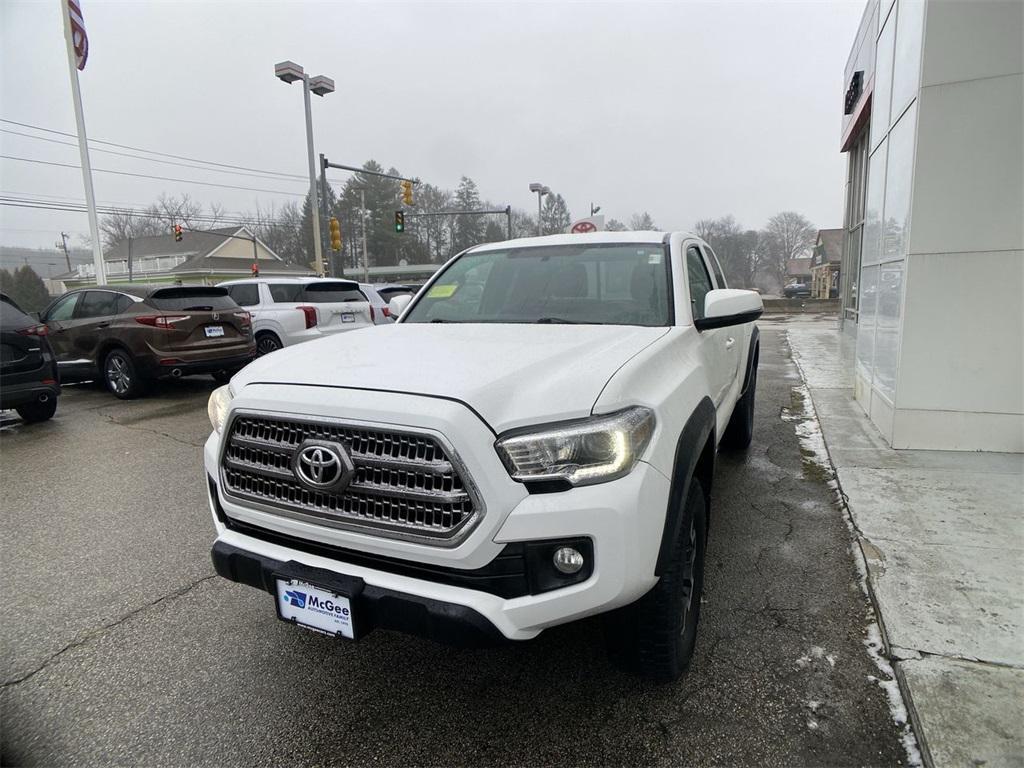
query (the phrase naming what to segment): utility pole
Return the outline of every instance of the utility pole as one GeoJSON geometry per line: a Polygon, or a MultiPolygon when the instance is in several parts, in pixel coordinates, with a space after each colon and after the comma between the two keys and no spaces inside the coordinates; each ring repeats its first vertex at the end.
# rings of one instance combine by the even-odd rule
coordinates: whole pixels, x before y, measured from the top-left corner
{"type": "Polygon", "coordinates": [[[362,248],[363,270],[363,283],[369,283],[368,274],[367,240],[366,221],[365,190],[360,188],[360,199],[362,226],[362,248]]]}
{"type": "Polygon", "coordinates": [[[62,247],[65,255],[68,272],[71,272],[72,270],[67,243],[68,236],[64,231],[60,232],[62,240],[60,246],[62,247]]]}

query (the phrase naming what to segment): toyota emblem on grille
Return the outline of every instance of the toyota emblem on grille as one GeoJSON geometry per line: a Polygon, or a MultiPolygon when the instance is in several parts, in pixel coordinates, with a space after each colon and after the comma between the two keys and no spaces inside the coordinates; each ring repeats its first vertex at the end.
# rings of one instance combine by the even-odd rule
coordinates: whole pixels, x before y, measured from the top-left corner
{"type": "Polygon", "coordinates": [[[339,491],[349,484],[354,474],[354,465],[346,449],[339,443],[315,440],[306,440],[299,447],[294,456],[292,468],[299,481],[310,489],[320,491],[339,491]]]}

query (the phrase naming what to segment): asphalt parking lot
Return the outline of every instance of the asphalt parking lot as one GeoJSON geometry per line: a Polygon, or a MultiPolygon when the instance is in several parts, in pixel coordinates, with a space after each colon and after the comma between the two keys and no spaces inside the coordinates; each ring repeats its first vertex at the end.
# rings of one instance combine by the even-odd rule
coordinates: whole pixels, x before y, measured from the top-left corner
{"type": "Polygon", "coordinates": [[[677,685],[655,686],[626,677],[606,662],[598,618],[549,631],[533,642],[486,650],[454,650],[415,638],[377,631],[354,645],[299,630],[276,620],[271,596],[215,577],[209,558],[213,530],[205,499],[201,447],[209,431],[205,408],[214,381],[200,378],[168,383],[144,400],[124,403],[89,385],[65,389],[55,420],[28,428],[14,422],[0,428],[3,602],[0,710],[4,764],[422,764],[895,765],[906,759],[865,645],[867,602],[859,586],[848,531],[821,470],[807,461],[796,434],[799,378],[780,330],[763,326],[755,442],[745,455],[721,454],[716,475],[705,598],[695,666],[677,685]]]}

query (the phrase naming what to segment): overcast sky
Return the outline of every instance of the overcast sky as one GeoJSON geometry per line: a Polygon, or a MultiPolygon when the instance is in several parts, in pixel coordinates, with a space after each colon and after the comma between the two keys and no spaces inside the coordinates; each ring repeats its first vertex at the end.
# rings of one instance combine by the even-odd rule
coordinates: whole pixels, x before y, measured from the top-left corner
{"type": "MultiPolygon", "coordinates": [[[[539,180],[564,196],[574,217],[587,214],[591,200],[619,220],[646,209],[662,229],[689,228],[699,218],[733,213],[745,226],[759,227],[777,210],[797,209],[821,227],[841,226],[844,157],[838,153],[844,65],[862,14],[863,2],[641,3],[603,4],[508,3],[108,2],[81,0],[90,42],[89,64],[80,76],[89,137],[229,164],[304,174],[306,162],[301,88],[274,79],[273,64],[287,58],[335,80],[337,92],[313,102],[316,149],[337,162],[359,165],[369,157],[441,186],[454,187],[463,174],[476,180],[484,197],[500,205],[535,208],[528,184],[539,180]]],[[[75,127],[58,0],[0,2],[0,117],[70,133],[75,127]]],[[[100,202],[145,206],[163,192],[220,202],[231,212],[301,197],[116,176],[97,172],[93,177],[100,202]]],[[[0,159],[0,191],[84,200],[80,171],[0,159]]],[[[39,212],[0,206],[0,244],[51,246],[60,229],[88,233],[84,214],[39,212]]],[[[233,176],[95,153],[91,160],[96,167],[303,194],[304,183],[233,176]]],[[[0,132],[0,154],[78,164],[78,149],[0,132]]],[[[0,129],[46,135],[1,122],[0,129]]]]}

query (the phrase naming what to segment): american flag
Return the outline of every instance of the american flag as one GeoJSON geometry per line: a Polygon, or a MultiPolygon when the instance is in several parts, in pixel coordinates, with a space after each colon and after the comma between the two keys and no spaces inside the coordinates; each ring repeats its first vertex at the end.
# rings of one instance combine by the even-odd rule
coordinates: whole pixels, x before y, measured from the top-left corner
{"type": "Polygon", "coordinates": [[[72,40],[76,56],[76,65],[79,70],[84,70],[88,55],[88,39],[84,25],[84,21],[79,3],[75,0],[67,0],[67,4],[70,21],[72,40]]]}

